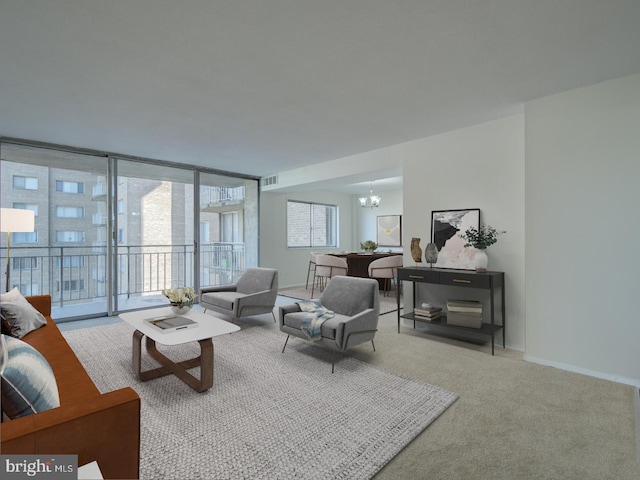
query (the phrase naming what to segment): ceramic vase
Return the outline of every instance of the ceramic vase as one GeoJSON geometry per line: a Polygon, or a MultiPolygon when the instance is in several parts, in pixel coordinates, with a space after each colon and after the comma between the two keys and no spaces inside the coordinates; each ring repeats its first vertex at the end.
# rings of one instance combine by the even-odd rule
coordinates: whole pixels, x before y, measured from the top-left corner
{"type": "Polygon", "coordinates": [[[437,262],[438,255],[438,251],[437,247],[435,243],[429,242],[431,243],[428,243],[425,249],[425,258],[427,264],[428,262],[432,268],[433,264],[437,262]]]}
{"type": "Polygon", "coordinates": [[[416,237],[415,237],[411,239],[411,243],[410,250],[413,260],[417,263],[421,263],[422,261],[422,250],[419,244],[421,239],[416,237]]]}
{"type": "Polygon", "coordinates": [[[173,305],[172,303],[171,307],[172,311],[178,315],[182,315],[187,313],[191,310],[192,306],[192,305],[188,304],[178,305],[173,305]]]}
{"type": "Polygon", "coordinates": [[[475,268],[477,272],[486,272],[488,265],[488,258],[486,253],[484,249],[477,249],[474,259],[475,264],[475,268]]]}

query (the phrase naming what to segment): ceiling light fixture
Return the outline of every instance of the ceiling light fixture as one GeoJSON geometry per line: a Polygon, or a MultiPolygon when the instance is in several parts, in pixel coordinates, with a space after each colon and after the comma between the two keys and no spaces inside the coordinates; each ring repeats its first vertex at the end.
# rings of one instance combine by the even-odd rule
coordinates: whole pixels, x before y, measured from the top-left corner
{"type": "Polygon", "coordinates": [[[382,198],[373,194],[373,181],[371,181],[370,194],[368,197],[366,196],[359,197],[360,206],[363,208],[374,208],[379,207],[380,202],[382,198]]]}

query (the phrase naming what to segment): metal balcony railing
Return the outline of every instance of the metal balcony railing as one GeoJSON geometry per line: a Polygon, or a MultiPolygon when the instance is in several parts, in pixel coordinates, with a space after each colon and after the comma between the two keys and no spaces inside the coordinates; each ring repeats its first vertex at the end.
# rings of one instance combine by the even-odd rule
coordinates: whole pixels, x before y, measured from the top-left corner
{"type": "MultiPolygon", "coordinates": [[[[194,245],[118,245],[115,258],[116,266],[115,279],[111,279],[107,265],[106,243],[98,245],[78,247],[11,247],[10,288],[17,286],[23,295],[30,295],[47,293],[52,296],[52,306],[57,312],[56,318],[81,317],[83,313],[91,313],[97,308],[103,308],[102,312],[107,310],[108,282],[112,282],[113,289],[120,302],[137,297],[141,299],[161,293],[163,289],[195,285],[194,245]],[[86,308],[89,303],[94,308],[86,308]]],[[[234,283],[245,269],[245,243],[214,243],[201,245],[199,278],[201,286],[217,285],[234,283]]],[[[0,255],[2,266],[6,266],[6,248],[1,248],[0,255]]],[[[2,275],[2,291],[6,290],[6,277],[2,275]]]]}

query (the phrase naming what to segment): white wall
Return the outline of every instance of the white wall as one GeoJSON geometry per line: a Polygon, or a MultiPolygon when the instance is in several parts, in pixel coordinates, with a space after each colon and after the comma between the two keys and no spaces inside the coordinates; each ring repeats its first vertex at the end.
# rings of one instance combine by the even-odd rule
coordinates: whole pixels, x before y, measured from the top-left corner
{"type": "Polygon", "coordinates": [[[311,251],[324,251],[349,250],[353,248],[353,232],[354,200],[352,195],[323,192],[296,193],[282,194],[263,192],[261,196],[260,245],[260,266],[266,267],[277,268],[279,277],[279,289],[304,285],[306,280],[306,274],[311,251]],[[339,243],[337,248],[287,248],[286,227],[286,217],[287,203],[289,199],[294,200],[336,204],[339,210],[339,243]]]}
{"type": "Polygon", "coordinates": [[[564,368],[640,385],[640,327],[638,304],[640,253],[638,242],[640,230],[640,74],[540,99],[526,104],[526,233],[527,359],[564,368]]]}
{"type": "MultiPolygon", "coordinates": [[[[525,350],[524,281],[524,166],[523,115],[517,115],[395,146],[393,154],[403,158],[404,203],[403,230],[408,245],[412,236],[420,238],[423,251],[431,236],[431,212],[435,210],[469,208],[481,208],[481,221],[508,232],[500,237],[498,242],[487,250],[490,270],[505,271],[506,308],[507,312],[506,344],[511,348],[525,350]]],[[[405,265],[413,264],[407,248],[405,248],[405,265]]]]}

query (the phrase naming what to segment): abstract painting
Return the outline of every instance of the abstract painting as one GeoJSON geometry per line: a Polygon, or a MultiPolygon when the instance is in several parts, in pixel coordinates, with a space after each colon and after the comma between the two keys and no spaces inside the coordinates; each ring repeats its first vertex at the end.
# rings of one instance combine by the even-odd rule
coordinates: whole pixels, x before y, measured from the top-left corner
{"type": "Polygon", "coordinates": [[[468,228],[473,227],[479,230],[480,224],[480,209],[459,209],[457,210],[448,210],[432,211],[431,228],[431,241],[436,244],[439,251],[437,261],[434,266],[442,268],[464,269],[475,270],[474,258],[476,250],[472,247],[464,247],[465,241],[458,235],[465,232],[468,228]]]}

